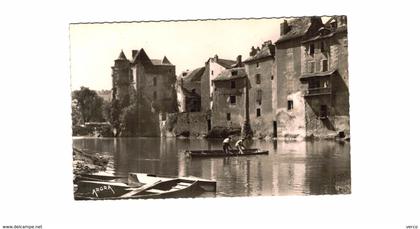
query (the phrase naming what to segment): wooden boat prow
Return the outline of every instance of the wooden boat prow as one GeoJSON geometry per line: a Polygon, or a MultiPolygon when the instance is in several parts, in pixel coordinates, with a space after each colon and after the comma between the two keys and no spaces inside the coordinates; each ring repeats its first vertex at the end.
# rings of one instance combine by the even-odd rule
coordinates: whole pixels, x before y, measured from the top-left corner
{"type": "Polygon", "coordinates": [[[127,179],[127,183],[115,181],[109,179],[104,181],[92,180],[80,180],[78,184],[79,188],[75,193],[75,199],[80,200],[117,199],[140,199],[163,198],[193,197],[199,193],[206,191],[216,192],[216,181],[190,177],[172,177],[158,176],[142,173],[130,173],[127,179]]]}

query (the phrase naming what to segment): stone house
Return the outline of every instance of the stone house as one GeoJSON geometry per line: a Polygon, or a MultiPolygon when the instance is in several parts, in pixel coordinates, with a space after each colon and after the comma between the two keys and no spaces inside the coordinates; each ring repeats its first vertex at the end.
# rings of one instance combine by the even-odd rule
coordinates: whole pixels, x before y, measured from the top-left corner
{"type": "Polygon", "coordinates": [[[219,58],[217,54],[213,58],[209,58],[205,63],[205,69],[202,77],[201,84],[201,107],[203,112],[207,112],[212,110],[213,102],[213,98],[214,86],[213,81],[221,72],[225,70],[233,67],[236,65],[237,61],[219,58]]]}
{"type": "Polygon", "coordinates": [[[216,77],[212,81],[214,86],[213,99],[213,107],[211,115],[211,122],[214,127],[225,127],[235,129],[240,129],[245,121],[246,113],[246,97],[248,81],[246,72],[244,67],[238,67],[224,70],[216,77]]]}
{"type": "Polygon", "coordinates": [[[335,16],[328,21],[313,35],[302,42],[305,52],[303,53],[304,59],[303,73],[300,79],[303,86],[303,93],[305,104],[305,114],[306,132],[307,136],[334,136],[338,133],[342,136],[349,135],[349,101],[348,78],[348,61],[347,38],[347,25],[345,16],[335,16]]]}
{"type": "Polygon", "coordinates": [[[285,137],[302,138],[306,136],[305,111],[305,103],[303,94],[302,85],[300,78],[304,68],[304,54],[305,50],[302,42],[313,36],[323,25],[322,21],[320,17],[306,17],[289,20],[285,20],[280,26],[280,37],[275,43],[275,55],[277,94],[277,107],[275,112],[277,123],[277,132],[279,137],[285,137]]]}
{"type": "Polygon", "coordinates": [[[270,41],[266,41],[262,45],[261,49],[252,47],[249,58],[244,61],[245,66],[245,70],[249,80],[249,116],[251,129],[253,130],[253,136],[260,137],[264,137],[268,136],[273,137],[277,137],[277,125],[274,111],[276,107],[276,92],[277,85],[275,82],[275,47],[270,41]]]}
{"type": "Polygon", "coordinates": [[[206,67],[201,67],[190,71],[185,71],[181,73],[177,80],[177,94],[179,106],[179,112],[201,112],[201,81],[206,67]]]}
{"type": "Polygon", "coordinates": [[[131,66],[133,75],[134,76],[137,93],[152,103],[153,108],[158,112],[163,113],[170,113],[177,112],[177,104],[175,88],[176,79],[175,66],[168,60],[166,56],[161,60],[159,59],[150,59],[147,55],[143,48],[139,51],[135,50],[132,51],[132,58],[133,58],[131,66]]]}

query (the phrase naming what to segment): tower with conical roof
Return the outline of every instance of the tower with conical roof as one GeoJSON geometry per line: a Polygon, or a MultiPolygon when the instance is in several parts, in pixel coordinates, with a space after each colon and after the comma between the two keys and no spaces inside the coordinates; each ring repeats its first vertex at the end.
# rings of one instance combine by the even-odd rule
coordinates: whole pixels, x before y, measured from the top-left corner
{"type": "Polygon", "coordinates": [[[112,68],[112,92],[113,100],[117,99],[124,105],[128,105],[129,101],[129,88],[133,81],[133,79],[131,71],[130,62],[126,57],[122,49],[117,59],[114,60],[114,66],[110,67],[112,68]]]}

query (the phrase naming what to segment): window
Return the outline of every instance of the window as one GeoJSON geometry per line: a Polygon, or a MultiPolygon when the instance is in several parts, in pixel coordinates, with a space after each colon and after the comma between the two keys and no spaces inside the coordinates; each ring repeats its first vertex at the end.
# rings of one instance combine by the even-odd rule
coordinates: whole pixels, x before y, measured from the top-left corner
{"type": "Polygon", "coordinates": [[[291,110],[293,109],[293,100],[288,100],[288,108],[286,109],[291,110]]]}
{"type": "Polygon", "coordinates": [[[309,86],[308,84],[309,89],[320,88],[321,85],[319,80],[312,80],[310,81],[309,82],[309,86]]]}
{"type": "Polygon", "coordinates": [[[327,109],[327,105],[321,105],[320,110],[320,118],[323,119],[327,118],[327,111],[328,113],[327,109]]]}
{"type": "Polygon", "coordinates": [[[213,69],[211,72],[211,75],[213,75],[213,69]]]}
{"type": "Polygon", "coordinates": [[[155,90],[153,93],[153,99],[157,99],[157,92],[155,90]]]}
{"type": "Polygon", "coordinates": [[[230,121],[231,119],[231,114],[230,113],[226,113],[226,117],[227,121],[230,121]]]}
{"type": "Polygon", "coordinates": [[[191,91],[194,95],[196,93],[196,89],[192,89],[191,91]]]}
{"type": "Polygon", "coordinates": [[[161,115],[162,119],[162,121],[166,121],[167,117],[166,113],[162,113],[162,117],[161,115]]]}
{"type": "Polygon", "coordinates": [[[232,76],[233,76],[237,75],[238,71],[236,70],[234,70],[231,72],[232,76]]]}
{"type": "Polygon", "coordinates": [[[321,52],[325,52],[325,42],[323,41],[321,41],[320,46],[320,50],[321,52]]]}
{"type": "Polygon", "coordinates": [[[153,86],[156,86],[157,84],[157,78],[155,76],[153,79],[153,86]]]}
{"type": "Polygon", "coordinates": [[[230,96],[229,99],[231,104],[236,104],[236,96],[230,96]]]}
{"type": "Polygon", "coordinates": [[[262,103],[262,90],[260,89],[257,90],[256,99],[257,102],[260,106],[262,103]]]}
{"type": "Polygon", "coordinates": [[[314,73],[315,71],[315,62],[308,62],[308,72],[310,73],[314,73]]]}
{"type": "Polygon", "coordinates": [[[262,109],[258,108],[256,110],[256,116],[259,117],[261,116],[261,110],[262,109]]]}
{"type": "Polygon", "coordinates": [[[314,44],[310,44],[309,47],[309,54],[313,56],[315,52],[315,45],[314,44]]]}
{"type": "Polygon", "coordinates": [[[168,73],[172,73],[172,69],[170,69],[169,68],[168,73]]]}
{"type": "Polygon", "coordinates": [[[231,83],[231,87],[232,89],[236,88],[236,82],[234,81],[229,82],[231,83]]]}
{"type": "Polygon", "coordinates": [[[272,76],[271,74],[271,80],[275,79],[274,78],[273,74],[272,76]]]}
{"type": "Polygon", "coordinates": [[[328,61],[329,60],[325,59],[323,60],[322,61],[322,70],[323,72],[328,71],[328,61]]]}
{"type": "Polygon", "coordinates": [[[256,80],[256,84],[260,84],[261,82],[261,78],[260,74],[256,74],[255,79],[256,80]]]}
{"type": "Polygon", "coordinates": [[[259,68],[259,62],[256,63],[256,68],[259,68]]]}

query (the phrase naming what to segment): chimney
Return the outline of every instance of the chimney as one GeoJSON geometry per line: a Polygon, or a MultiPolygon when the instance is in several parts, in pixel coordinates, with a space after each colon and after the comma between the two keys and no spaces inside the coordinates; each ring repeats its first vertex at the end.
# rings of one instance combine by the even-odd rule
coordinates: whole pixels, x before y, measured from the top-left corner
{"type": "Polygon", "coordinates": [[[242,56],[240,55],[238,55],[236,61],[238,66],[241,66],[242,64],[242,56]]]}
{"type": "Polygon", "coordinates": [[[133,60],[134,58],[138,52],[138,50],[132,50],[132,56],[133,60]]]}
{"type": "Polygon", "coordinates": [[[272,44],[271,40],[267,40],[269,41],[265,41],[262,46],[265,47],[265,46],[269,47],[271,44],[272,46],[272,44]]]}
{"type": "Polygon", "coordinates": [[[252,46],[251,51],[249,54],[250,56],[254,56],[257,52],[257,50],[253,47],[255,46],[252,46]]]}
{"type": "Polygon", "coordinates": [[[218,59],[218,55],[216,54],[214,57],[214,61],[216,61],[217,63],[218,59]]]}
{"type": "Polygon", "coordinates": [[[282,36],[286,34],[289,30],[289,26],[288,25],[287,20],[283,20],[285,21],[281,23],[280,26],[280,36],[282,36]]]}

